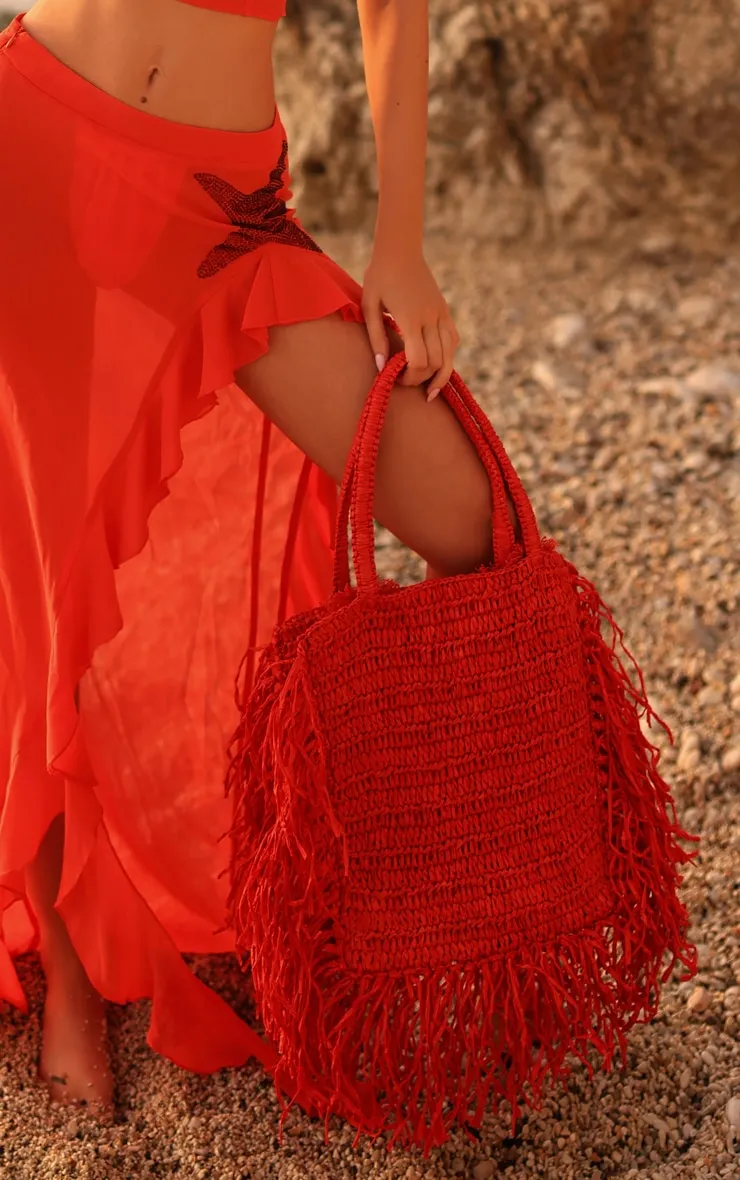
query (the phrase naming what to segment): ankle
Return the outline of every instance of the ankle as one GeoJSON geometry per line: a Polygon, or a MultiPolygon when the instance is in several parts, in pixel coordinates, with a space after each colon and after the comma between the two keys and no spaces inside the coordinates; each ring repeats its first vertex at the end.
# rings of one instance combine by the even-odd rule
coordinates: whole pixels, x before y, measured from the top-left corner
{"type": "Polygon", "coordinates": [[[52,920],[40,925],[39,953],[47,982],[57,983],[57,981],[78,984],[89,983],[88,976],[72,942],[66,927],[59,915],[56,915],[57,921],[52,920]]]}

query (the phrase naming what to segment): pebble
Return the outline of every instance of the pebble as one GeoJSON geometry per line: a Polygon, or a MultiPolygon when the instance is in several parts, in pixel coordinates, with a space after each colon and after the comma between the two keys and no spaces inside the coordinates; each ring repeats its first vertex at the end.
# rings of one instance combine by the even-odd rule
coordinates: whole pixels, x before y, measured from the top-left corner
{"type": "Polygon", "coordinates": [[[495,1173],[495,1166],[493,1162],[489,1160],[484,1160],[475,1165],[472,1172],[473,1180],[491,1180],[495,1173]]]}
{"type": "Polygon", "coordinates": [[[588,332],[588,326],[585,318],[581,313],[573,312],[560,314],[552,319],[547,327],[546,334],[547,338],[552,345],[559,350],[565,350],[586,339],[588,332]]]}
{"type": "Polygon", "coordinates": [[[722,757],[721,765],[724,771],[730,773],[740,768],[740,745],[736,745],[726,750],[722,757]]]}
{"type": "Polygon", "coordinates": [[[682,735],[677,762],[677,768],[685,774],[694,770],[699,766],[702,758],[699,735],[695,730],[688,730],[682,735]]]}
{"type": "Polygon", "coordinates": [[[682,1072],[679,1079],[679,1087],[682,1092],[685,1092],[688,1088],[691,1082],[692,1076],[692,1072],[687,1066],[682,1072]]]}
{"type": "Polygon", "coordinates": [[[725,696],[724,688],[716,685],[710,684],[701,689],[696,697],[697,704],[703,707],[711,707],[720,705],[724,702],[725,696]]]}
{"type": "Polygon", "coordinates": [[[726,1010],[732,1013],[740,1013],[740,986],[731,986],[726,988],[723,994],[723,1003],[726,1010]]]}
{"type": "Polygon", "coordinates": [[[676,314],[678,318],[692,327],[697,328],[707,327],[718,315],[718,304],[712,297],[698,295],[686,298],[679,303],[676,309],[676,314]]]}
{"type": "Polygon", "coordinates": [[[465,1169],[465,1165],[464,1160],[460,1157],[454,1157],[450,1164],[450,1170],[453,1175],[460,1175],[465,1169]]]}
{"type": "Polygon", "coordinates": [[[674,235],[666,230],[656,229],[645,236],[640,245],[640,252],[643,256],[652,261],[664,261],[675,249],[677,244],[674,235]]]}
{"type": "Polygon", "coordinates": [[[696,650],[712,655],[717,651],[721,639],[715,628],[706,624],[702,618],[694,610],[682,629],[682,636],[686,644],[696,650]]]}
{"type": "Polygon", "coordinates": [[[700,970],[702,970],[710,966],[712,962],[712,949],[706,944],[697,942],[695,945],[697,954],[697,964],[700,970]]]}
{"type": "Polygon", "coordinates": [[[683,457],[682,462],[682,466],[683,470],[691,472],[700,470],[707,464],[707,457],[705,452],[696,450],[687,452],[683,457]]]}
{"type": "Polygon", "coordinates": [[[685,391],[684,385],[678,378],[668,375],[650,378],[637,383],[636,388],[638,393],[646,396],[669,397],[681,397],[685,391]]]}
{"type": "Polygon", "coordinates": [[[658,1131],[660,1146],[665,1149],[670,1129],[667,1123],[658,1116],[653,1113],[646,1113],[643,1117],[646,1123],[658,1131]]]}
{"type": "Polygon", "coordinates": [[[729,1124],[736,1132],[740,1132],[740,1097],[734,1096],[729,1099],[726,1105],[726,1117],[729,1124]]]}
{"type": "Polygon", "coordinates": [[[573,367],[562,364],[555,364],[546,360],[539,360],[532,365],[531,375],[533,380],[548,392],[557,393],[566,398],[571,398],[582,392],[583,381],[579,373],[573,367]]]}
{"type": "Polygon", "coordinates": [[[651,315],[657,312],[660,308],[661,302],[659,296],[655,293],[647,289],[639,288],[625,290],[624,297],[624,302],[630,311],[638,315],[651,315]]]}
{"type": "Polygon", "coordinates": [[[706,1012],[711,1005],[711,993],[705,988],[700,986],[693,989],[687,1001],[687,1008],[690,1012],[700,1014],[706,1012]]]}
{"type": "Polygon", "coordinates": [[[709,364],[696,369],[686,378],[686,386],[691,392],[712,397],[730,397],[740,392],[740,372],[725,367],[719,364],[709,364]]]}

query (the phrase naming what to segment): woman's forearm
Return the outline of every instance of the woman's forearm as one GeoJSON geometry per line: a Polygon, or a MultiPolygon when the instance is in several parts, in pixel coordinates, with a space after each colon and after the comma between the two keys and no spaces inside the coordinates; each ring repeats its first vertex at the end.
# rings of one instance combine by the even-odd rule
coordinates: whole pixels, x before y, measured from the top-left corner
{"type": "Polygon", "coordinates": [[[375,239],[397,250],[421,252],[423,239],[427,137],[429,36],[428,0],[357,0],[362,38],[366,83],[376,142],[379,192],[375,239]]]}

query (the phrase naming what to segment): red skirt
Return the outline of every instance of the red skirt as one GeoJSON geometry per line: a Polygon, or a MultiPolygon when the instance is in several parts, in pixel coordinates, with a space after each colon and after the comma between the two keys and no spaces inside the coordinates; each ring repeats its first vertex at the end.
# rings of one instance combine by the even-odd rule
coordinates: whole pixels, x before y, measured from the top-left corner
{"type": "Polygon", "coordinates": [[[271,1069],[277,1054],[189,969],[181,952],[233,952],[233,935],[224,926],[231,806],[223,788],[227,745],[238,721],[233,682],[245,648],[265,642],[275,622],[281,569],[285,562],[290,612],[311,608],[329,593],[336,487],[316,467],[299,483],[305,457],[233,384],[234,372],[269,349],[269,327],[339,313],[362,323],[361,286],[320,249],[285,203],[291,197],[285,131],[277,111],[271,128],[250,134],[200,129],[160,119],[117,101],[68,69],[24,31],[19,17],[0,36],[0,597],[0,998],[26,1009],[13,958],[39,945],[25,889],[25,871],[53,817],[65,815],[64,871],[56,903],[93,985],[112,1002],[152,999],[149,1046],[184,1068],[205,1073],[255,1057],[271,1069]]]}

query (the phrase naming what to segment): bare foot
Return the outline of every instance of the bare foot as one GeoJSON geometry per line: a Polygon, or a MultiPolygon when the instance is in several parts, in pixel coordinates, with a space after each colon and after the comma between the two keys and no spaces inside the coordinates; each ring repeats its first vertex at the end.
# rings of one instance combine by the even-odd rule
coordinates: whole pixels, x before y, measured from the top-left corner
{"type": "Polygon", "coordinates": [[[43,1019],[43,1041],[39,1064],[39,1077],[48,1087],[52,1100],[65,1104],[83,1104],[99,1113],[112,1110],[114,1082],[108,1052],[105,1001],[93,987],[65,932],[48,940],[41,953],[47,981],[47,988],[43,1019]]]}

